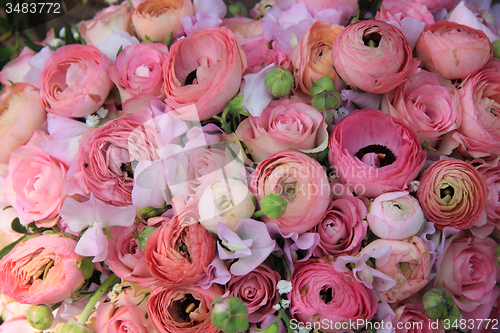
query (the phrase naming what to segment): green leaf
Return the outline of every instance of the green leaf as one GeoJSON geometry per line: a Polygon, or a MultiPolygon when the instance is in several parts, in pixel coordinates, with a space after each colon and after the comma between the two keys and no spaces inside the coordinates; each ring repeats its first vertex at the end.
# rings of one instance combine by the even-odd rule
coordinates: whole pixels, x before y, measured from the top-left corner
{"type": "Polygon", "coordinates": [[[173,32],[170,32],[170,33],[165,39],[163,43],[168,47],[169,47],[172,42],[173,38],[173,32]]]}
{"type": "Polygon", "coordinates": [[[149,41],[153,43],[156,43],[156,41],[152,39],[152,38],[147,35],[146,35],[144,40],[147,41],[149,41]]]}
{"type": "Polygon", "coordinates": [[[120,47],[117,52],[116,57],[118,57],[118,56],[122,51],[123,49],[123,45],[120,45],[120,47]]]}
{"type": "Polygon", "coordinates": [[[113,241],[114,240],[110,232],[107,228],[103,228],[102,230],[104,234],[107,237],[111,240],[113,241]]]}
{"type": "Polygon", "coordinates": [[[16,49],[12,47],[7,47],[4,46],[0,47],[0,62],[4,62],[10,59],[12,55],[16,50],[16,49]]]}
{"type": "Polygon", "coordinates": [[[83,257],[83,259],[81,261],[77,262],[77,267],[82,271],[85,280],[89,279],[93,274],[94,268],[94,264],[92,261],[93,257],[83,257]]]}
{"type": "Polygon", "coordinates": [[[2,211],[4,211],[10,208],[11,208],[13,207],[9,205],[9,206],[4,207],[2,211]]]}
{"type": "Polygon", "coordinates": [[[21,224],[19,218],[16,217],[12,222],[11,225],[11,229],[19,233],[26,234],[28,234],[29,233],[27,229],[21,224]]]}
{"type": "Polygon", "coordinates": [[[1,251],[0,249],[0,259],[1,259],[6,255],[19,243],[24,240],[27,236],[23,236],[17,240],[4,247],[1,251]]]}
{"type": "Polygon", "coordinates": [[[24,42],[25,46],[29,47],[29,48],[38,53],[43,47],[43,46],[36,44],[28,40],[24,42]]]}
{"type": "Polygon", "coordinates": [[[42,232],[46,230],[49,230],[49,228],[41,228],[37,227],[35,223],[33,222],[32,222],[27,225],[27,230],[30,232],[35,233],[42,232]]]}

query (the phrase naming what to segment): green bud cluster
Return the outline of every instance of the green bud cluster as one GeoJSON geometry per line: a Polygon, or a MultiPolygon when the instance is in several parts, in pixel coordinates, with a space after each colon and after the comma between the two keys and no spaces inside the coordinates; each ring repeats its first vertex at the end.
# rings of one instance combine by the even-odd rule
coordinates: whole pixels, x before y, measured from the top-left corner
{"type": "Polygon", "coordinates": [[[315,81],[314,80],[309,92],[312,99],[312,104],[318,111],[322,111],[331,110],[337,108],[341,105],[342,99],[339,93],[335,91],[335,84],[332,78],[328,76],[325,76],[320,79],[315,81]]]}
{"type": "Polygon", "coordinates": [[[277,67],[269,72],[266,77],[264,82],[266,87],[271,93],[275,97],[281,97],[286,96],[290,94],[293,88],[294,84],[294,79],[292,74],[288,71],[280,67],[277,67]]]}

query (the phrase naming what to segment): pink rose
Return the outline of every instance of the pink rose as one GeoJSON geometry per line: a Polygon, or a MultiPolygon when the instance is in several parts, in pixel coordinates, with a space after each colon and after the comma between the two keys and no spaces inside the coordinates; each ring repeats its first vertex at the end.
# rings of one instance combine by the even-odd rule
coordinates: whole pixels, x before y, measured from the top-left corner
{"type": "Polygon", "coordinates": [[[423,172],[420,181],[420,185],[417,192],[417,197],[427,219],[435,224],[437,228],[442,229],[447,226],[462,230],[470,228],[476,224],[482,217],[484,209],[486,197],[486,184],[482,175],[472,166],[468,163],[460,160],[452,159],[443,159],[434,163],[423,172]]]}
{"type": "Polygon", "coordinates": [[[495,287],[497,275],[497,267],[495,263],[495,251],[498,245],[495,241],[488,237],[481,239],[473,237],[456,239],[455,236],[446,241],[443,255],[438,259],[437,264],[439,268],[439,272],[437,278],[437,285],[446,289],[453,297],[457,306],[463,311],[468,312],[474,312],[478,306],[487,304],[493,296],[492,290],[495,287]]]}
{"type": "Polygon", "coordinates": [[[473,312],[462,312],[462,318],[466,320],[473,320],[478,323],[476,324],[470,333],[486,333],[497,332],[498,325],[499,324],[495,325],[495,319],[500,318],[500,286],[495,286],[492,291],[492,296],[490,302],[483,304],[479,305],[473,312]],[[483,319],[490,319],[490,321],[485,320],[483,319]]]}
{"type": "Polygon", "coordinates": [[[299,3],[302,2],[306,3],[308,9],[315,11],[319,11],[332,8],[335,9],[340,10],[346,7],[351,7],[354,15],[356,15],[359,11],[359,6],[358,1],[354,0],[298,0],[299,3]]]}
{"type": "Polygon", "coordinates": [[[15,209],[19,216],[26,224],[35,221],[38,226],[52,227],[56,221],[51,220],[56,217],[66,197],[65,183],[65,179],[67,171],[63,163],[49,156],[40,148],[39,141],[48,139],[47,135],[40,132],[35,132],[32,140],[26,145],[19,148],[13,152],[9,161],[9,173],[3,185],[3,194],[7,202],[15,209]]]}
{"type": "Polygon", "coordinates": [[[15,332],[24,333],[28,333],[37,332],[31,326],[29,322],[26,318],[26,316],[18,316],[5,321],[0,325],[0,333],[8,333],[15,332]]]}
{"type": "Polygon", "coordinates": [[[240,276],[232,276],[231,280],[226,285],[226,291],[228,291],[230,297],[233,296],[239,297],[245,304],[248,309],[250,322],[255,323],[259,322],[269,315],[273,314],[276,311],[272,308],[278,301],[276,298],[276,288],[277,282],[281,279],[279,273],[263,263],[246,275],[240,276]]]}
{"type": "Polygon", "coordinates": [[[95,112],[105,101],[113,85],[107,74],[108,69],[112,64],[111,60],[96,48],[90,45],[70,44],[59,48],[51,55],[46,64],[39,81],[41,101],[43,105],[48,112],[67,117],[84,117],[95,112]]]}
{"type": "Polygon", "coordinates": [[[343,332],[350,328],[349,324],[359,319],[370,320],[374,317],[378,305],[376,295],[363,285],[355,280],[353,274],[349,272],[343,273],[338,272],[331,264],[310,259],[304,262],[296,263],[292,281],[293,290],[288,295],[290,302],[290,312],[293,317],[305,324],[313,325],[315,323],[327,322],[332,324],[327,327],[322,327],[325,332],[343,332]]]}
{"type": "Polygon", "coordinates": [[[123,103],[128,100],[139,95],[150,95],[156,98],[165,98],[162,94],[163,76],[163,64],[168,53],[168,48],[163,44],[154,43],[150,44],[135,44],[124,48],[118,56],[114,65],[110,67],[108,73],[110,78],[119,89],[121,102],[123,103]]]}
{"type": "Polygon", "coordinates": [[[218,296],[222,296],[223,292],[219,285],[213,284],[210,288],[205,290],[200,287],[185,287],[173,286],[155,289],[149,297],[147,304],[151,322],[158,333],[217,333],[221,330],[212,325],[210,318],[212,303],[218,296]]]}
{"type": "Polygon", "coordinates": [[[440,324],[434,330],[432,329],[435,321],[430,319],[426,314],[422,306],[419,302],[405,300],[400,302],[394,312],[395,316],[392,322],[392,327],[396,329],[396,333],[410,332],[417,333],[434,333],[432,332],[444,333],[444,330],[440,324]]]}
{"type": "Polygon", "coordinates": [[[54,304],[72,296],[73,292],[82,286],[85,280],[82,272],[78,267],[78,263],[84,258],[75,254],[74,250],[77,243],[75,239],[67,237],[61,234],[45,234],[32,237],[19,243],[4,257],[0,261],[0,291],[20,303],[41,304],[54,304]]]}
{"type": "Polygon", "coordinates": [[[462,79],[477,72],[487,63],[492,59],[492,46],[487,36],[482,31],[474,29],[464,25],[446,21],[440,21],[426,27],[418,39],[415,50],[417,57],[421,59],[422,65],[426,70],[438,73],[445,78],[450,79],[462,79]]]}
{"type": "Polygon", "coordinates": [[[301,151],[305,153],[319,153],[327,147],[328,139],[327,126],[323,114],[311,106],[303,103],[297,102],[287,99],[271,102],[259,118],[251,115],[239,125],[236,133],[240,140],[245,143],[251,154],[254,161],[259,162],[271,155],[280,151],[293,148],[301,151]]]}
{"type": "Polygon", "coordinates": [[[450,154],[454,148],[458,147],[458,143],[454,137],[461,119],[461,110],[457,90],[448,80],[443,87],[435,75],[429,72],[423,70],[418,73],[410,75],[410,79],[397,88],[395,94],[385,94],[381,106],[381,110],[397,119],[401,120],[415,130],[419,137],[421,143],[426,142],[428,146],[437,150],[445,154],[450,154]]]}
{"type": "Polygon", "coordinates": [[[424,5],[431,11],[439,10],[439,9],[443,8],[449,11],[461,0],[414,0],[415,2],[420,3],[424,5]]]}
{"type": "Polygon", "coordinates": [[[148,329],[148,321],[146,317],[146,311],[142,311],[134,304],[125,304],[120,306],[116,306],[111,303],[101,303],[96,310],[96,327],[99,333],[120,333],[124,332],[143,333],[151,332],[148,329]]]}
{"type": "Polygon", "coordinates": [[[406,299],[423,288],[429,280],[431,266],[429,250],[425,242],[420,237],[414,236],[403,241],[395,240],[377,239],[368,244],[360,253],[368,253],[387,246],[391,247],[390,253],[380,258],[375,259],[375,269],[389,276],[397,282],[395,286],[388,290],[384,291],[380,291],[380,295],[383,300],[389,303],[394,303],[406,299]]]}
{"type": "Polygon", "coordinates": [[[254,20],[244,17],[234,17],[232,18],[227,18],[223,19],[221,26],[226,28],[232,31],[237,39],[247,39],[256,38],[262,36],[263,32],[262,27],[262,20],[254,20]]]}
{"type": "Polygon", "coordinates": [[[11,153],[24,144],[31,138],[33,134],[46,120],[46,112],[41,104],[39,90],[30,85],[23,83],[19,83],[5,87],[0,96],[0,139],[2,143],[0,146],[0,163],[8,163],[11,153]]]}
{"type": "Polygon", "coordinates": [[[16,59],[10,62],[4,66],[0,72],[0,83],[6,86],[10,85],[13,83],[18,83],[23,82],[26,75],[30,69],[29,61],[36,53],[26,45],[16,59]]]}
{"type": "Polygon", "coordinates": [[[223,110],[227,102],[233,98],[239,90],[242,74],[246,68],[246,57],[239,47],[233,34],[227,28],[210,28],[195,31],[186,37],[177,41],[172,47],[164,65],[164,92],[167,96],[165,102],[175,115],[184,120],[195,121],[201,121],[209,119],[223,110]]]}
{"type": "Polygon", "coordinates": [[[145,0],[138,4],[132,16],[132,22],[138,36],[142,39],[146,39],[146,36],[158,43],[163,43],[172,32],[174,38],[178,38],[184,33],[184,29],[180,19],[181,17],[194,15],[193,3],[189,0],[145,0]]]}
{"type": "Polygon", "coordinates": [[[262,161],[257,167],[250,180],[249,188],[259,202],[266,194],[273,193],[281,194],[287,202],[287,207],[285,213],[277,219],[263,218],[267,222],[275,222],[283,234],[294,232],[299,233],[304,233],[320,222],[330,202],[330,190],[326,173],[318,162],[304,154],[293,150],[286,150],[273,154],[262,161]]]}
{"type": "Polygon", "coordinates": [[[385,22],[373,20],[361,20],[348,25],[335,39],[332,48],[333,64],[338,75],[349,85],[370,93],[382,94],[395,88],[408,79],[409,75],[418,72],[419,60],[412,58],[412,50],[405,37],[400,30],[385,22]]]}
{"type": "Polygon", "coordinates": [[[375,197],[385,192],[401,190],[406,189],[411,181],[415,179],[424,164],[426,157],[426,151],[422,149],[414,130],[400,121],[377,110],[365,109],[352,112],[336,125],[330,137],[330,149],[328,157],[331,167],[339,179],[356,193],[370,197],[375,197]],[[364,133],[364,136],[353,136],[352,133],[364,133]]]}
{"type": "Polygon", "coordinates": [[[101,10],[91,19],[80,22],[78,26],[80,34],[87,44],[95,46],[100,40],[113,34],[113,30],[122,31],[129,31],[131,24],[131,18],[133,9],[126,1],[118,5],[111,5],[101,10]]]}
{"type": "Polygon", "coordinates": [[[245,74],[259,73],[270,64],[274,64],[282,68],[289,70],[291,66],[291,61],[276,41],[268,41],[263,36],[259,36],[241,45],[242,50],[245,52],[247,60],[247,68],[244,73],[245,74]]]}
{"type": "Polygon", "coordinates": [[[403,18],[407,17],[411,17],[419,20],[425,23],[430,24],[435,22],[434,18],[432,14],[424,4],[414,1],[383,0],[381,4],[380,9],[376,14],[375,19],[378,20],[391,20],[400,23],[403,18]]]}
{"type": "Polygon", "coordinates": [[[486,183],[488,189],[485,204],[485,211],[489,223],[495,223],[496,229],[500,230],[500,165],[499,163],[500,157],[496,158],[491,160],[474,159],[471,163],[482,175],[486,183]]]}

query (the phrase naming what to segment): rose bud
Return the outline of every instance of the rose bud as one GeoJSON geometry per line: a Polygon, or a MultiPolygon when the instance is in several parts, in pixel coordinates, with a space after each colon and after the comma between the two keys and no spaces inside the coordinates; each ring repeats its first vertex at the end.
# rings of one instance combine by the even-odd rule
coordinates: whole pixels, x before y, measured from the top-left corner
{"type": "Polygon", "coordinates": [[[66,322],[61,328],[60,333],[96,333],[91,328],[85,325],[75,322],[66,322]]]}
{"type": "Polygon", "coordinates": [[[385,193],[379,196],[371,203],[367,216],[367,220],[371,231],[377,236],[381,238],[388,239],[402,240],[415,235],[419,232],[425,222],[425,217],[417,199],[416,199],[407,192],[393,192],[385,193]]]}
{"type": "Polygon", "coordinates": [[[32,327],[38,330],[45,330],[49,329],[52,325],[54,321],[54,316],[53,316],[51,308],[46,305],[33,305],[29,310],[26,317],[32,327]]]}
{"type": "Polygon", "coordinates": [[[294,84],[294,79],[291,73],[284,69],[278,67],[269,72],[265,79],[265,84],[266,88],[270,91],[273,96],[278,97],[286,96],[290,94],[294,84]]]}
{"type": "Polygon", "coordinates": [[[446,319],[455,314],[459,311],[450,293],[448,293],[445,289],[441,288],[433,288],[424,294],[422,298],[422,305],[428,317],[433,320],[442,320],[446,319]]]}
{"type": "Polygon", "coordinates": [[[442,20],[426,27],[418,39],[415,50],[417,57],[421,59],[422,64],[425,69],[432,72],[437,72],[446,79],[462,79],[478,71],[492,59],[492,46],[490,41],[484,32],[472,28],[468,26],[452,22],[442,20]]]}
{"type": "Polygon", "coordinates": [[[219,296],[213,303],[213,308],[211,314],[211,321],[214,326],[220,329],[225,333],[234,333],[245,332],[248,328],[249,324],[248,317],[248,310],[245,304],[237,297],[231,297],[223,299],[219,296]]]}

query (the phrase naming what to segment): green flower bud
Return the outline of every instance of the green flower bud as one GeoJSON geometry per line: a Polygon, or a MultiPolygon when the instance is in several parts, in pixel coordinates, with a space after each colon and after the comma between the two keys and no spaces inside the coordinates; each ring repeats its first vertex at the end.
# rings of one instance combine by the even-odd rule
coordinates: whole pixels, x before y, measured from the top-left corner
{"type": "Polygon", "coordinates": [[[145,251],[145,248],[147,240],[149,236],[156,228],[152,227],[144,227],[138,237],[138,244],[140,248],[144,251],[145,251]]]}
{"type": "Polygon", "coordinates": [[[286,70],[278,67],[268,73],[265,79],[265,84],[266,88],[270,91],[273,96],[278,97],[286,96],[290,94],[292,90],[294,83],[294,79],[292,74],[286,70]]]}
{"type": "Polygon", "coordinates": [[[334,91],[335,89],[335,85],[334,81],[331,77],[327,76],[325,76],[321,78],[321,79],[313,81],[312,85],[309,92],[311,97],[315,96],[316,95],[325,91],[334,91]]]}
{"type": "Polygon", "coordinates": [[[493,56],[498,59],[500,59],[500,39],[493,42],[493,56]]]}
{"type": "Polygon", "coordinates": [[[342,100],[340,94],[334,91],[324,91],[320,93],[313,96],[312,101],[312,105],[319,111],[323,111],[330,110],[338,108],[341,104],[342,100]]]}
{"type": "Polygon", "coordinates": [[[433,320],[443,320],[455,314],[458,309],[454,302],[452,297],[445,289],[439,288],[434,288],[424,294],[422,298],[422,305],[428,317],[433,320]],[[456,311],[453,310],[456,308],[456,311]]]}
{"type": "Polygon", "coordinates": [[[249,328],[248,315],[248,310],[245,304],[237,297],[231,297],[223,299],[219,296],[212,304],[213,308],[211,312],[211,321],[213,325],[221,330],[225,333],[235,333],[244,332],[249,328]]]}
{"type": "Polygon", "coordinates": [[[278,331],[278,325],[275,321],[275,323],[273,323],[267,327],[267,328],[263,330],[263,333],[277,333],[278,331]]]}
{"type": "Polygon", "coordinates": [[[283,196],[275,193],[271,193],[264,196],[260,201],[261,210],[268,218],[272,219],[276,219],[280,217],[286,212],[287,202],[283,196]]]}
{"type": "Polygon", "coordinates": [[[48,329],[52,326],[54,319],[52,312],[52,310],[49,306],[45,305],[33,305],[29,310],[26,316],[26,318],[32,327],[38,330],[44,330],[48,329]]]}
{"type": "Polygon", "coordinates": [[[63,333],[95,333],[91,328],[85,325],[80,324],[76,322],[66,322],[62,327],[60,332],[63,333]]]}
{"type": "Polygon", "coordinates": [[[248,16],[248,12],[247,8],[243,3],[239,2],[235,2],[228,5],[228,12],[234,17],[246,17],[248,16]]]}

